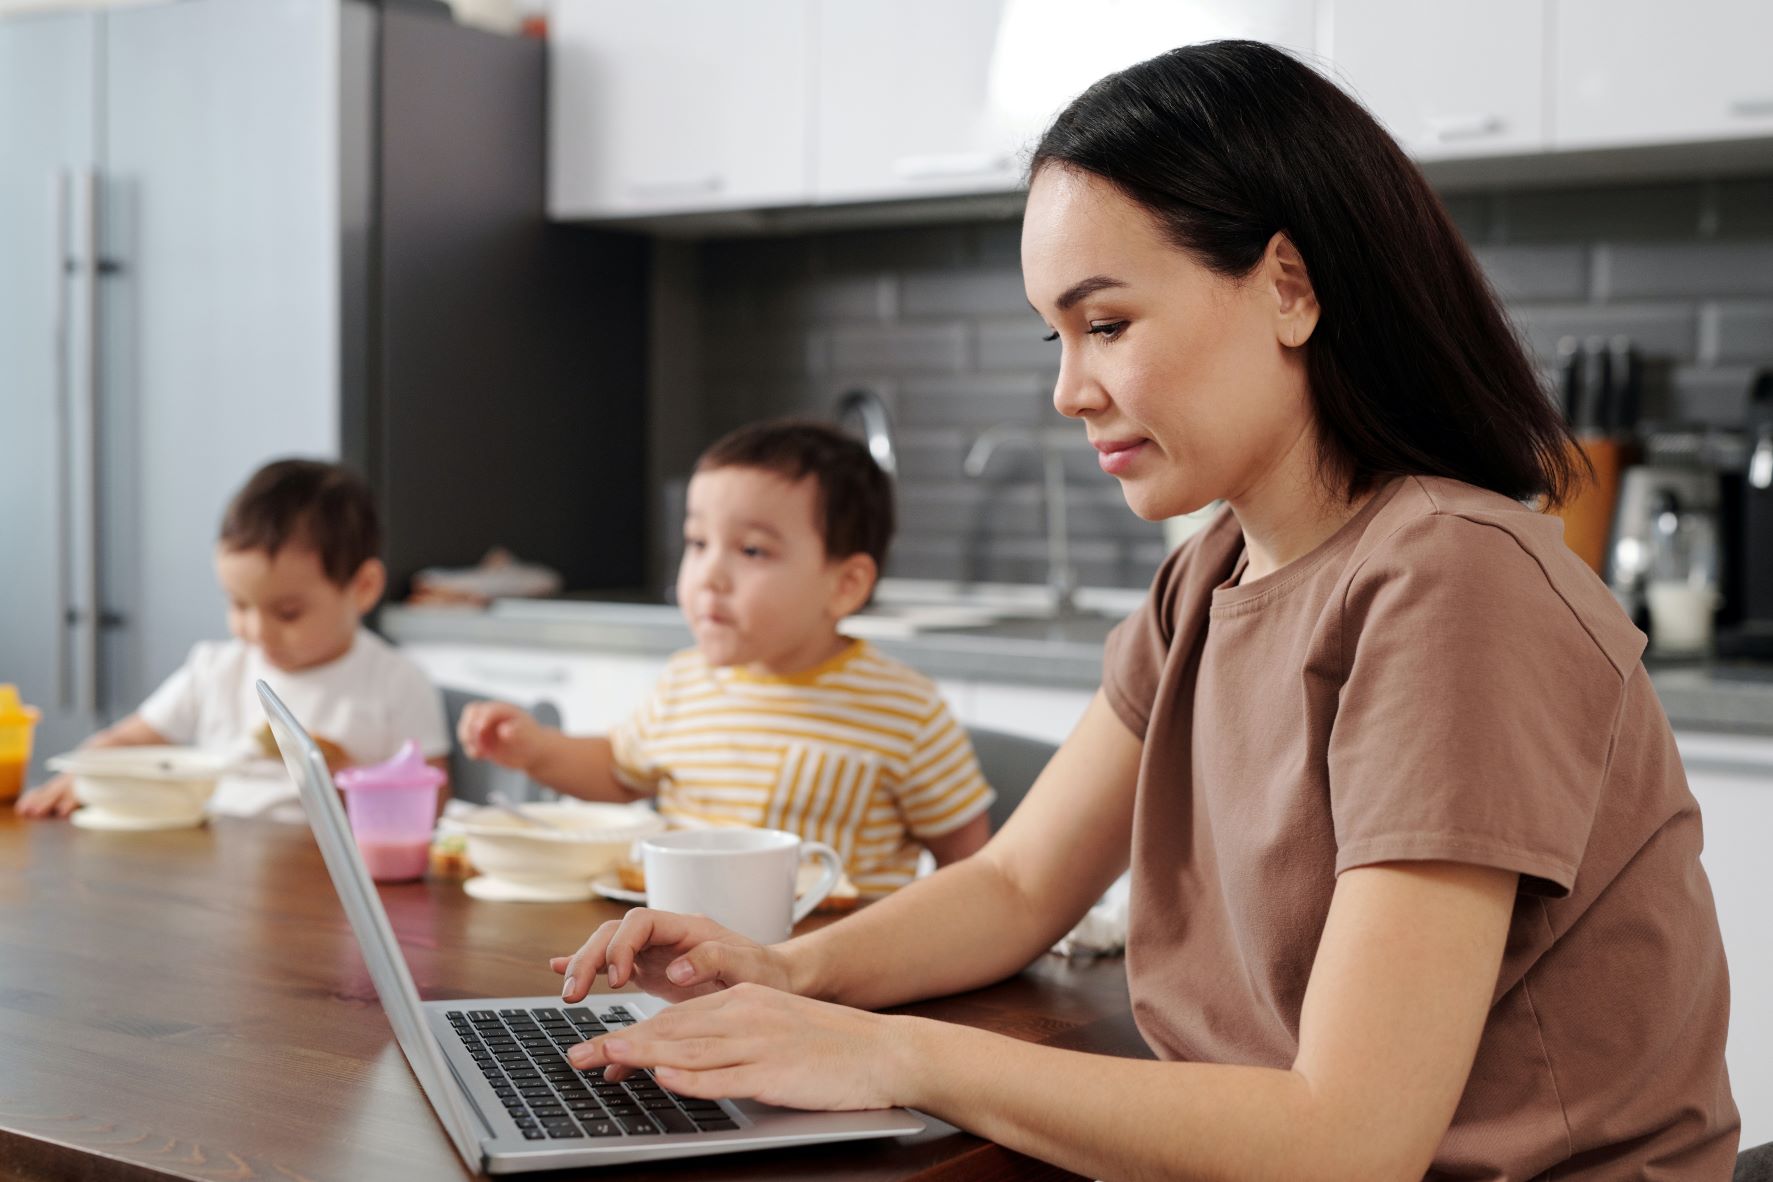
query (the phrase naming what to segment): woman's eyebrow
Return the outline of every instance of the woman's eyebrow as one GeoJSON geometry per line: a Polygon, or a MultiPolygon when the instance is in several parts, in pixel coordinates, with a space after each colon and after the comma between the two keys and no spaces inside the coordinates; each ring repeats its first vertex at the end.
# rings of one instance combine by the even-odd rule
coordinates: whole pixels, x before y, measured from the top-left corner
{"type": "Polygon", "coordinates": [[[1077,282],[1060,295],[1056,301],[1056,308],[1062,312],[1068,310],[1084,298],[1101,290],[1126,287],[1126,282],[1110,276],[1098,274],[1077,282]]]}

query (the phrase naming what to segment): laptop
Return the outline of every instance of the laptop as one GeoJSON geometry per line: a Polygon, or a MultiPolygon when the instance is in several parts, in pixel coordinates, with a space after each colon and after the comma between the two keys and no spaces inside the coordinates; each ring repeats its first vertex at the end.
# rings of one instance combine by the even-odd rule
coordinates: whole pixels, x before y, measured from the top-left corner
{"type": "MultiPolygon", "coordinates": [[[[619,1083],[569,1067],[563,1052],[579,1041],[662,1012],[669,1003],[640,993],[593,993],[576,1006],[565,1006],[557,996],[491,998],[429,1002],[421,1001],[316,743],[263,681],[256,686],[273,732],[401,1050],[459,1154],[471,1168],[492,1174],[679,1158],[775,1147],[915,1134],[924,1130],[925,1120],[905,1109],[811,1113],[742,1100],[704,1100],[675,1096],[642,1071],[619,1083]]],[[[563,940],[576,940],[580,933],[562,932],[563,940]]]]}

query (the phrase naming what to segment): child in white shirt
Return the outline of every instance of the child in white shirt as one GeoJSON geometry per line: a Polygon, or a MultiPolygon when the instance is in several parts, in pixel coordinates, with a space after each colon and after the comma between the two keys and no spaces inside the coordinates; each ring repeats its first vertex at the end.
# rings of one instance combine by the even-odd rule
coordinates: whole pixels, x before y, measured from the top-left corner
{"type": "MultiPolygon", "coordinates": [[[[86,740],[85,747],[169,744],[191,745],[242,755],[265,754],[264,717],[253,688],[256,680],[265,679],[318,740],[334,768],[389,759],[409,737],[440,767],[450,748],[441,697],[418,668],[360,625],[385,590],[386,570],[379,557],[380,531],[371,495],[363,480],[336,464],[290,458],[261,467],[234,498],[224,515],[215,554],[216,575],[227,600],[231,640],[198,642],[185,662],[133,714],[86,740]]],[[[77,806],[69,776],[59,776],[22,796],[15,807],[25,816],[66,816],[77,806]]]]}

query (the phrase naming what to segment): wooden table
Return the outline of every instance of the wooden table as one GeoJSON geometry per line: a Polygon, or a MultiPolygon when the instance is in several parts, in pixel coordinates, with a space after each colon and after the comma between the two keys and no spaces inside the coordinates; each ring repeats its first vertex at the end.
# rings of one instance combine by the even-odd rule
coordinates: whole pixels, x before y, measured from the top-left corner
{"type": "MultiPolygon", "coordinates": [[[[0,1177],[344,1180],[469,1178],[403,1060],[310,835],[304,827],[224,818],[203,829],[148,833],[92,833],[59,821],[22,822],[7,812],[0,821],[0,1177]]],[[[558,987],[544,957],[575,947],[596,924],[621,912],[614,904],[495,904],[471,900],[454,881],[383,887],[383,898],[421,994],[428,999],[538,994],[558,987]]],[[[1072,1176],[937,1122],[916,1138],[769,1151],[577,1173],[609,1179],[1004,1179],[1072,1176]]],[[[1048,956],[1017,977],[984,990],[909,1007],[910,1011],[1056,1046],[1125,1055],[1147,1054],[1131,1022],[1120,960],[1071,965],[1048,956]]]]}

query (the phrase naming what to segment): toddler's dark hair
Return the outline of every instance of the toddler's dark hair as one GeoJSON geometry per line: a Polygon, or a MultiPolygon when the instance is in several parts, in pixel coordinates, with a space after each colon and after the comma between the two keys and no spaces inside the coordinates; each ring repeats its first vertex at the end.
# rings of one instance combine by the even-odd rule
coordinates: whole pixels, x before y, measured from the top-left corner
{"type": "Polygon", "coordinates": [[[737,466],[773,472],[795,483],[810,476],[816,481],[818,503],[815,511],[822,517],[824,545],[829,559],[842,559],[858,553],[867,553],[882,570],[896,523],[892,484],[862,442],[832,425],[813,420],[777,419],[744,426],[719,439],[702,453],[696,465],[697,472],[737,466]]]}
{"type": "Polygon", "coordinates": [[[262,550],[272,557],[289,544],[305,545],[316,552],[328,580],[338,586],[345,587],[367,561],[379,556],[381,542],[379,522],[370,488],[360,476],[337,464],[309,459],[282,459],[260,467],[234,497],[223,515],[218,541],[232,551],[262,550]]]}

